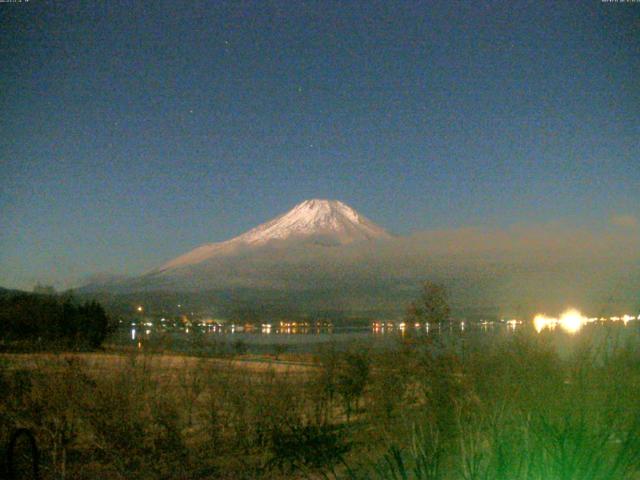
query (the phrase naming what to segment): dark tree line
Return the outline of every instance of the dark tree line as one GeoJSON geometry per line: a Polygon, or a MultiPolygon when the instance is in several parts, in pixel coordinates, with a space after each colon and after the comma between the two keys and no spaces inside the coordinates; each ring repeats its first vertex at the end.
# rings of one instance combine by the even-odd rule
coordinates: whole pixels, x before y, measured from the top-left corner
{"type": "Polygon", "coordinates": [[[53,347],[79,349],[94,349],[99,347],[113,328],[112,323],[101,305],[96,302],[87,302],[79,304],[70,299],[49,295],[41,295],[22,293],[0,297],[0,341],[6,344],[17,343],[48,348],[53,347]]]}

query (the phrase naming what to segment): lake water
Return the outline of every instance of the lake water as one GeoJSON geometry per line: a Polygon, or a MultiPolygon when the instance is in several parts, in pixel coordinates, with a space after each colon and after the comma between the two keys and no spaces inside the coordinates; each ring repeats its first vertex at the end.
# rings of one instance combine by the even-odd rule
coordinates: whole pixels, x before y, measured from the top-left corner
{"type": "Polygon", "coordinates": [[[357,347],[379,349],[393,348],[413,337],[432,337],[438,335],[455,342],[466,341],[490,345],[492,341],[506,336],[521,335],[540,336],[554,345],[562,355],[571,353],[578,347],[587,344],[609,348],[630,342],[640,347],[640,321],[635,320],[624,324],[609,322],[597,323],[586,325],[578,331],[569,333],[561,329],[545,330],[537,333],[531,324],[515,324],[501,323],[464,325],[453,323],[439,328],[431,328],[428,332],[424,329],[375,329],[371,327],[336,327],[293,333],[263,331],[251,332],[235,332],[197,333],[193,332],[137,333],[134,338],[122,336],[120,340],[124,344],[146,346],[165,346],[177,351],[211,354],[222,353],[248,353],[259,354],[290,353],[312,353],[329,344],[339,350],[357,347]]]}

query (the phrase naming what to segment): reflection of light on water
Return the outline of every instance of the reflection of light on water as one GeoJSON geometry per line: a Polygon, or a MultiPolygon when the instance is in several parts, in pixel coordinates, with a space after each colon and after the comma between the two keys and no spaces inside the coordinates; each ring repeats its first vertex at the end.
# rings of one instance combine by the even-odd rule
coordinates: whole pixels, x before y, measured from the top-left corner
{"type": "MultiPolygon", "coordinates": [[[[484,332],[498,325],[505,326],[508,332],[513,332],[520,328],[525,322],[517,318],[502,318],[496,321],[479,320],[479,321],[456,320],[444,323],[444,329],[441,323],[435,324],[435,331],[428,322],[406,322],[376,321],[371,324],[372,333],[376,334],[416,332],[429,334],[432,329],[437,333],[447,329],[451,334],[457,330],[463,332],[478,329],[484,332]]],[[[640,320],[640,316],[626,314],[621,316],[604,317],[600,316],[587,317],[576,308],[568,308],[557,316],[551,316],[541,313],[536,315],[533,319],[533,326],[538,333],[545,329],[553,330],[559,327],[564,331],[571,334],[577,333],[586,325],[590,323],[621,322],[626,326],[631,321],[640,320]]]]}
{"type": "Polygon", "coordinates": [[[543,314],[537,314],[534,319],[534,327],[539,334],[543,329],[547,328],[551,330],[555,329],[558,320],[554,318],[549,317],[543,314]]]}
{"type": "MultiPolygon", "coordinates": [[[[517,327],[523,323],[521,320],[515,319],[508,319],[500,318],[499,323],[506,325],[508,331],[515,331],[517,327]]],[[[492,322],[483,321],[480,324],[483,330],[487,330],[488,327],[494,323],[492,322]]]]}
{"type": "Polygon", "coordinates": [[[552,330],[558,325],[569,333],[577,333],[590,319],[584,316],[577,309],[569,309],[561,314],[560,318],[551,317],[541,314],[536,315],[534,319],[534,326],[537,332],[541,332],[545,328],[552,330]]]}
{"type": "Polygon", "coordinates": [[[541,314],[536,315],[533,321],[536,331],[541,332],[544,328],[552,330],[558,325],[569,333],[576,333],[585,325],[589,323],[600,322],[623,322],[626,327],[628,322],[636,319],[636,317],[626,314],[622,316],[612,316],[608,318],[602,317],[593,317],[589,318],[583,315],[577,309],[567,309],[559,318],[551,317],[541,314]]]}
{"type": "Polygon", "coordinates": [[[506,320],[502,320],[507,326],[509,330],[515,331],[516,327],[522,323],[522,322],[516,319],[512,319],[505,321],[506,320]]]}
{"type": "Polygon", "coordinates": [[[404,337],[406,332],[406,326],[405,322],[401,322],[399,325],[399,329],[402,337],[404,337]]]}

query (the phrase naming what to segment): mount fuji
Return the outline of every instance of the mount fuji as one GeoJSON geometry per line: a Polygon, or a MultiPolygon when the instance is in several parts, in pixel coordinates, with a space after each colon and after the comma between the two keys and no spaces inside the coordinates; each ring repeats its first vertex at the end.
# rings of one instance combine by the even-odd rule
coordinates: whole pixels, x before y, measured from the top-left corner
{"type": "Polygon", "coordinates": [[[393,238],[390,234],[346,204],[336,200],[313,199],[304,201],[285,213],[234,238],[223,242],[204,244],[166,263],[150,273],[155,274],[165,274],[204,263],[212,259],[266,246],[286,245],[288,247],[313,244],[329,246],[337,246],[375,240],[383,240],[393,238]]]}
{"type": "Polygon", "coordinates": [[[312,199],[301,202],[287,212],[236,237],[220,242],[203,244],[179,256],[140,276],[111,282],[93,283],[82,288],[86,292],[110,292],[116,294],[163,292],[198,292],[251,290],[265,292],[297,292],[314,290],[343,288],[345,284],[360,283],[364,266],[369,265],[380,246],[391,244],[397,238],[346,204],[336,200],[312,199]]]}

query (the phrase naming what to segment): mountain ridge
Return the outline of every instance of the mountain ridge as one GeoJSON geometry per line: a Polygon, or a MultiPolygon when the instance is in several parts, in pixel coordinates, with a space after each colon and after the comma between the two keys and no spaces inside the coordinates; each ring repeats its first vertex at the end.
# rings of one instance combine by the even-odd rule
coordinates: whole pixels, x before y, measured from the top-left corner
{"type": "Polygon", "coordinates": [[[292,209],[229,240],[201,245],[165,263],[150,273],[159,274],[201,263],[216,257],[234,253],[241,249],[263,246],[277,240],[312,240],[329,245],[345,245],[357,242],[392,238],[392,235],[348,205],[338,200],[310,199],[295,205],[292,209]]]}

